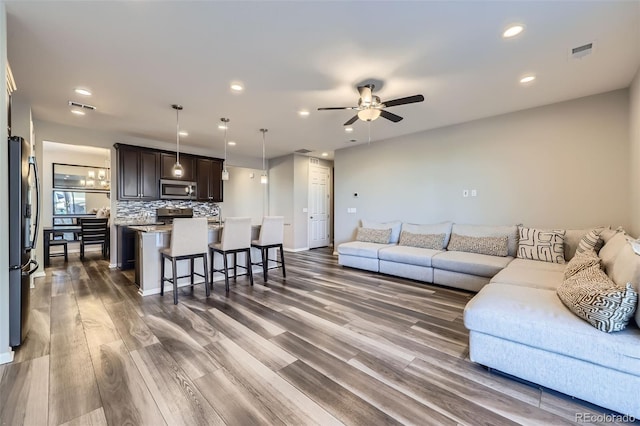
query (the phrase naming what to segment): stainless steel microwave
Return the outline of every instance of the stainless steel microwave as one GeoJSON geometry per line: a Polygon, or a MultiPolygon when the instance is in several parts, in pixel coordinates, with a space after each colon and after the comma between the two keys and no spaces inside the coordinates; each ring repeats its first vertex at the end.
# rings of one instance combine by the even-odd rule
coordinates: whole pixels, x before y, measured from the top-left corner
{"type": "Polygon", "coordinates": [[[197,186],[196,182],[162,179],[160,182],[160,199],[196,199],[196,190],[197,186]]]}

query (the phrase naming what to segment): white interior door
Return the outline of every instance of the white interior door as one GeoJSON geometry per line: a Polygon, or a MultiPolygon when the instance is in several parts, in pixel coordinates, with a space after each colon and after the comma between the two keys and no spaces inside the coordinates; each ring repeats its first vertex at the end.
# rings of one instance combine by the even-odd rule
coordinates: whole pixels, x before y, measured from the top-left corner
{"type": "Polygon", "coordinates": [[[326,167],[311,163],[309,168],[310,174],[309,185],[309,248],[314,248],[328,246],[330,242],[330,169],[326,167]]]}

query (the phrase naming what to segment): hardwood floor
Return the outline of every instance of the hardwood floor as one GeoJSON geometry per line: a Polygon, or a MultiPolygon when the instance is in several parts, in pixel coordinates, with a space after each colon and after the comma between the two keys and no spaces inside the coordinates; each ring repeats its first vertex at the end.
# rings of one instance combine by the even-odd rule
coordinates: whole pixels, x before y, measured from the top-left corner
{"type": "Polygon", "coordinates": [[[603,409],[490,372],[468,360],[468,334],[462,323],[462,312],[472,293],[340,267],[330,251],[323,249],[286,254],[288,278],[283,280],[280,271],[273,270],[266,286],[258,274],[253,288],[241,277],[226,296],[223,284],[216,283],[211,297],[206,299],[202,285],[193,292],[181,290],[177,307],[171,295],[139,297],[131,273],[108,269],[107,262],[92,254],[84,262],[53,259],[46,278],[38,278],[32,294],[31,330],[12,364],[0,365],[0,424],[17,425],[227,424],[232,425],[263,424],[340,424],[355,425],[396,424],[443,425],[574,424],[576,413],[604,413],[603,409]]]}

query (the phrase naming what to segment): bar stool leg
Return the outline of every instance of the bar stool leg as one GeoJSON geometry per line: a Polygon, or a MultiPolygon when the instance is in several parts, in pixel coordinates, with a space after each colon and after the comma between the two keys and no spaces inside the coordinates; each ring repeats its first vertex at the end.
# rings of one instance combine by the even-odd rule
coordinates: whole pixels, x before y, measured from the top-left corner
{"type": "Polygon", "coordinates": [[[210,284],[212,290],[213,288],[214,275],[215,263],[215,254],[212,248],[209,250],[210,256],[210,263],[211,261],[210,270],[210,284]]]}
{"type": "Polygon", "coordinates": [[[191,259],[190,257],[190,280],[191,292],[193,295],[194,289],[194,260],[196,260],[192,257],[191,259]]]}
{"type": "Polygon", "coordinates": [[[63,245],[64,255],[65,262],[68,262],[68,244],[66,243],[63,245]]]}
{"type": "Polygon", "coordinates": [[[174,301],[174,305],[178,305],[178,292],[177,271],[177,263],[175,258],[172,258],[173,280],[173,289],[174,301]]]}
{"type": "Polygon", "coordinates": [[[280,254],[282,269],[283,278],[286,278],[286,274],[285,263],[283,246],[281,243],[279,246],[280,254]]]}
{"type": "Polygon", "coordinates": [[[262,257],[263,277],[264,281],[267,282],[268,278],[268,249],[267,247],[263,247],[261,251],[262,251],[262,257]]]}
{"type": "Polygon", "coordinates": [[[237,280],[237,254],[235,251],[233,254],[234,266],[233,265],[234,274],[234,282],[238,281],[237,280]]]}
{"type": "Polygon", "coordinates": [[[228,293],[230,289],[229,286],[228,267],[227,254],[223,252],[224,264],[225,284],[225,289],[227,293],[228,293]]]}
{"type": "Polygon", "coordinates": [[[205,289],[206,297],[210,297],[210,290],[211,292],[210,285],[208,276],[207,257],[207,253],[203,253],[203,272],[205,283],[205,289]]]}
{"type": "Polygon", "coordinates": [[[249,247],[246,252],[246,262],[247,272],[249,276],[250,281],[250,285],[253,286],[253,274],[252,270],[251,253],[251,248],[249,247]]]}
{"type": "Polygon", "coordinates": [[[164,294],[164,290],[165,278],[164,280],[165,274],[165,257],[163,254],[161,257],[161,282],[160,295],[163,296],[164,294]]]}

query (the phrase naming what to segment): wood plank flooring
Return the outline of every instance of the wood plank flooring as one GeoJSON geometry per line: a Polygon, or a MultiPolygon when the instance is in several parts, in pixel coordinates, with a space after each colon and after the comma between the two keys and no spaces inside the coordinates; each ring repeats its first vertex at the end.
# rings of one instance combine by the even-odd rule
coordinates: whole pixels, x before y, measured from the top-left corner
{"type": "Polygon", "coordinates": [[[243,276],[226,295],[223,284],[216,283],[211,297],[206,298],[203,287],[181,290],[177,307],[171,295],[139,297],[130,271],[109,270],[107,262],[90,253],[84,261],[55,259],[32,291],[31,330],[12,364],[0,365],[0,424],[15,425],[171,425],[328,424],[367,425],[388,424],[447,425],[574,424],[576,413],[609,413],[604,409],[490,372],[468,360],[468,334],[462,323],[463,308],[473,293],[340,267],[328,248],[299,253],[286,253],[288,279],[283,279],[280,270],[271,271],[269,283],[263,283],[258,273],[253,288],[243,276]]]}

